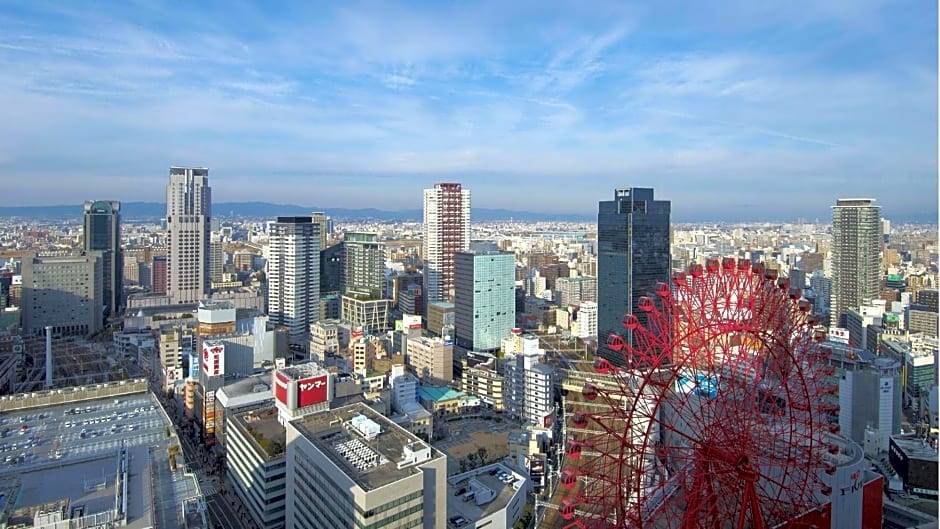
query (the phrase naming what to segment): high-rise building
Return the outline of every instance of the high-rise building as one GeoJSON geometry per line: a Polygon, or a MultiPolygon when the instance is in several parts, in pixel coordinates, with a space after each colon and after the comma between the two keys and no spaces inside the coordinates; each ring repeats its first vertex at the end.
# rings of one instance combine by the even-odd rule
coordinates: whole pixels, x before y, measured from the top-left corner
{"type": "Polygon", "coordinates": [[[832,278],[830,312],[830,325],[843,327],[842,321],[845,312],[879,297],[879,282],[881,277],[880,254],[882,243],[882,225],[880,217],[880,207],[873,205],[874,199],[850,198],[838,200],[833,209],[832,244],[831,248],[832,278]]]}
{"type": "Polygon", "coordinates": [[[384,247],[379,240],[377,233],[346,232],[343,243],[344,247],[343,286],[346,293],[366,294],[375,299],[382,297],[385,283],[385,256],[384,247]]]}
{"type": "Polygon", "coordinates": [[[515,325],[515,253],[495,251],[478,253],[468,252],[456,252],[455,257],[455,337],[457,346],[470,351],[489,352],[499,350],[502,339],[508,336],[515,325]]]}
{"type": "Polygon", "coordinates": [[[286,423],[286,443],[287,449],[286,528],[305,527],[327,529],[344,529],[350,527],[402,527],[432,529],[445,527],[447,510],[447,457],[416,436],[361,403],[350,405],[310,415],[286,423]]]}
{"type": "Polygon", "coordinates": [[[647,314],[637,308],[642,296],[652,296],[657,283],[670,281],[671,264],[670,245],[670,226],[671,202],[662,200],[654,200],[654,190],[650,188],[622,188],[614,190],[614,200],[599,202],[598,221],[597,293],[599,353],[616,365],[623,365],[623,355],[610,350],[605,344],[610,333],[620,333],[628,343],[632,343],[632,332],[623,328],[622,324],[625,314],[635,314],[643,326],[647,324],[647,314]]]}
{"type": "Polygon", "coordinates": [[[559,277],[555,283],[554,295],[555,303],[561,307],[566,307],[586,301],[596,302],[597,290],[597,278],[592,276],[580,276],[576,277],[559,277]]]}
{"type": "Polygon", "coordinates": [[[84,206],[84,217],[83,248],[84,252],[95,251],[101,252],[102,262],[102,275],[103,301],[105,314],[109,315],[117,313],[121,305],[122,291],[122,280],[124,272],[121,244],[120,202],[114,201],[85,201],[84,206]]]}
{"type": "Polygon", "coordinates": [[[82,255],[43,257],[30,253],[22,257],[22,298],[21,302],[23,331],[28,334],[41,334],[46,326],[51,326],[55,334],[88,336],[102,329],[103,323],[103,303],[102,258],[101,253],[92,251],[82,255]]]}
{"type": "Polygon", "coordinates": [[[832,283],[831,278],[827,277],[822,269],[817,269],[812,274],[810,278],[810,283],[813,295],[815,301],[814,306],[814,313],[819,315],[827,320],[830,313],[830,307],[832,287],[832,283]]]}
{"type": "Polygon", "coordinates": [[[272,224],[269,241],[270,245],[270,254],[268,258],[268,310],[272,324],[287,326],[290,330],[290,339],[292,344],[306,344],[306,337],[310,324],[317,320],[319,313],[320,262],[319,243],[319,226],[313,223],[311,217],[278,217],[276,223],[272,224]]]}
{"type": "Polygon", "coordinates": [[[888,451],[888,437],[900,431],[902,399],[901,362],[888,357],[876,357],[872,352],[833,342],[824,342],[821,347],[829,352],[829,363],[836,368],[828,381],[839,388],[837,396],[831,397],[839,404],[838,419],[842,434],[863,446],[874,441],[880,451],[888,451]],[[866,441],[866,430],[871,438],[866,441]]]}
{"type": "Polygon", "coordinates": [[[471,195],[469,190],[463,189],[460,183],[436,183],[433,188],[424,190],[424,237],[423,241],[424,271],[424,290],[426,304],[438,301],[452,301],[454,284],[454,253],[469,250],[470,234],[471,195]]]}
{"type": "Polygon", "coordinates": [[[342,292],[343,284],[343,258],[344,246],[341,242],[320,250],[320,288],[321,294],[334,293],[338,294],[342,292]]]}
{"type": "Polygon", "coordinates": [[[329,238],[333,231],[333,224],[332,219],[323,212],[313,212],[311,215],[312,222],[319,227],[319,247],[321,250],[326,248],[329,238]]]}
{"type": "Polygon", "coordinates": [[[167,294],[173,303],[195,303],[210,293],[209,259],[211,205],[211,190],[209,185],[207,168],[171,167],[169,181],[167,188],[167,294]]]}
{"type": "Polygon", "coordinates": [[[224,244],[217,232],[210,235],[209,258],[209,273],[210,283],[221,283],[223,279],[224,259],[224,252],[223,248],[224,244]]]}

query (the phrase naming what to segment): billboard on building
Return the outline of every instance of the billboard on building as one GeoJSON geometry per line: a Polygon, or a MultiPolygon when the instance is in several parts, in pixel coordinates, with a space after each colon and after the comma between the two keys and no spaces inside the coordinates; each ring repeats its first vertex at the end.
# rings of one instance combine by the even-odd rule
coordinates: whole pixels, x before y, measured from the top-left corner
{"type": "Polygon", "coordinates": [[[847,329],[836,327],[834,327],[829,330],[829,340],[833,342],[845,344],[849,344],[849,332],[847,329]]]}
{"type": "Polygon", "coordinates": [[[418,329],[422,327],[422,321],[420,315],[414,315],[404,314],[402,317],[402,324],[404,328],[409,329],[418,329]]]}
{"type": "Polygon", "coordinates": [[[205,342],[203,345],[203,369],[207,376],[220,376],[224,375],[224,345],[219,342],[205,342]]]}
{"type": "Polygon", "coordinates": [[[189,367],[188,378],[193,380],[197,380],[199,375],[198,376],[200,362],[198,356],[195,354],[189,354],[189,367]]]}
{"type": "Polygon", "coordinates": [[[328,398],[328,385],[327,374],[323,374],[317,376],[299,380],[297,382],[297,406],[302,408],[308,406],[325,402],[328,398]]]}
{"type": "Polygon", "coordinates": [[[274,391],[276,400],[284,404],[288,404],[287,387],[289,382],[288,378],[278,371],[274,371],[274,385],[275,391],[274,391]]]}

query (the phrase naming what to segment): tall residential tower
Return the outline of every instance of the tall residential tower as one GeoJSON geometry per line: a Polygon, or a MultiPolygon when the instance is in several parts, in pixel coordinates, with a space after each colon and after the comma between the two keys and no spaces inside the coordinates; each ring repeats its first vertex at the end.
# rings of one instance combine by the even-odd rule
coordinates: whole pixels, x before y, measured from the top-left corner
{"type": "Polygon", "coordinates": [[[454,276],[454,256],[456,252],[468,250],[470,241],[470,222],[471,200],[470,190],[462,189],[461,183],[436,183],[433,188],[424,190],[424,238],[423,242],[425,307],[429,303],[437,301],[449,301],[453,300],[454,276]]]}
{"type": "Polygon", "coordinates": [[[671,202],[654,199],[654,190],[650,188],[624,188],[614,190],[614,200],[599,202],[598,224],[597,291],[597,321],[599,353],[618,366],[624,364],[622,355],[604,347],[610,333],[620,333],[628,343],[632,343],[632,334],[621,326],[626,313],[635,313],[642,325],[646,325],[646,314],[638,309],[639,299],[644,296],[651,296],[658,282],[669,283],[671,270],[670,237],[671,202]]]}
{"type": "Polygon", "coordinates": [[[343,243],[343,271],[342,282],[345,293],[351,295],[355,294],[366,295],[373,299],[382,298],[385,282],[385,249],[377,233],[353,232],[346,232],[343,243]]]}
{"type": "Polygon", "coordinates": [[[845,311],[856,309],[865,302],[879,298],[881,262],[882,226],[880,215],[880,207],[873,205],[874,199],[857,198],[837,199],[837,203],[833,208],[833,218],[831,252],[832,276],[830,312],[830,322],[832,326],[842,326],[845,311]]]}
{"type": "Polygon", "coordinates": [[[271,225],[269,242],[270,246],[267,275],[268,285],[268,308],[271,324],[287,326],[290,330],[290,340],[292,344],[305,343],[309,325],[319,319],[319,289],[320,285],[319,226],[312,221],[311,217],[278,217],[277,222],[271,225]]]}
{"type": "Polygon", "coordinates": [[[210,293],[209,258],[211,204],[211,190],[209,185],[207,168],[171,167],[166,201],[167,205],[167,294],[173,303],[196,303],[210,293]]]}
{"type": "Polygon", "coordinates": [[[123,263],[121,245],[120,218],[120,202],[114,201],[86,201],[84,205],[83,226],[83,249],[86,253],[94,251],[101,252],[102,260],[102,279],[104,312],[108,315],[115,314],[121,305],[123,269],[123,263]]]}

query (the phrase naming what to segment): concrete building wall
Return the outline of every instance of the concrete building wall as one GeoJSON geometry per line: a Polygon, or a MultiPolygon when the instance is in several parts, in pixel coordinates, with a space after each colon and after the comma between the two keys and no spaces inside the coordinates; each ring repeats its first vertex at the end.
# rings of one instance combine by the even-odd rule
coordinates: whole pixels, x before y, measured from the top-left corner
{"type": "Polygon", "coordinates": [[[52,326],[54,334],[91,335],[103,327],[103,283],[102,260],[100,252],[87,252],[83,255],[58,257],[40,257],[35,254],[26,254],[23,258],[23,273],[22,314],[23,328],[26,333],[41,333],[46,326],[52,326]]]}

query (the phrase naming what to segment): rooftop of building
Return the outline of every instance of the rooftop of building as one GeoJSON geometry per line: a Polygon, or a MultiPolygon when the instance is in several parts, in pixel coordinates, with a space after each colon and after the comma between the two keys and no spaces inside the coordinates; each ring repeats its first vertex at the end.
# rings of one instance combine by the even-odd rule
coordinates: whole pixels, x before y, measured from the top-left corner
{"type": "Polygon", "coordinates": [[[938,461],[938,450],[922,438],[911,436],[891,436],[891,442],[898,446],[905,454],[908,458],[936,462],[938,461]]]}
{"type": "Polygon", "coordinates": [[[297,380],[319,375],[326,374],[326,370],[318,364],[313,362],[307,362],[277,369],[277,373],[280,373],[290,380],[297,380]]]}
{"type": "Polygon", "coordinates": [[[271,383],[271,372],[266,372],[260,374],[254,375],[228,383],[218,390],[217,397],[222,405],[226,407],[230,407],[229,401],[237,407],[241,401],[253,402],[273,398],[271,383]]]}
{"type": "Polygon", "coordinates": [[[444,456],[428,444],[364,404],[358,403],[306,416],[291,423],[303,436],[311,442],[364,491],[370,491],[419,473],[418,465],[444,456]]]}
{"type": "Polygon", "coordinates": [[[235,308],[234,304],[230,301],[224,300],[217,300],[207,299],[199,302],[198,307],[199,309],[208,310],[230,310],[235,308]]]}
{"type": "Polygon", "coordinates": [[[831,351],[831,359],[844,362],[863,363],[869,364],[873,363],[876,357],[872,352],[866,349],[852,347],[847,344],[829,340],[820,343],[821,348],[831,351]]]}
{"type": "Polygon", "coordinates": [[[278,411],[276,407],[271,407],[235,415],[234,419],[245,429],[263,451],[272,459],[284,455],[286,448],[286,428],[278,421],[278,411]]]}
{"type": "Polygon", "coordinates": [[[524,495],[526,478],[519,473],[500,463],[493,463],[463,474],[454,475],[448,479],[447,512],[449,519],[461,517],[471,522],[478,521],[505,508],[521,488],[524,495]]]}
{"type": "Polygon", "coordinates": [[[465,393],[446,386],[438,386],[422,385],[418,388],[419,398],[422,400],[431,400],[437,402],[458,399],[467,395],[465,393]]]}
{"type": "Polygon", "coordinates": [[[33,526],[32,514],[38,509],[59,508],[65,518],[98,514],[99,523],[112,514],[115,502],[124,492],[116,488],[119,469],[124,458],[120,449],[126,448],[127,478],[127,527],[172,526],[178,518],[182,502],[187,498],[201,498],[196,481],[170,469],[168,450],[180,442],[174,433],[168,434],[169,421],[152,394],[140,392],[85,400],[70,399],[54,405],[4,412],[0,417],[0,457],[0,498],[6,495],[6,504],[0,499],[0,519],[33,526]]]}

